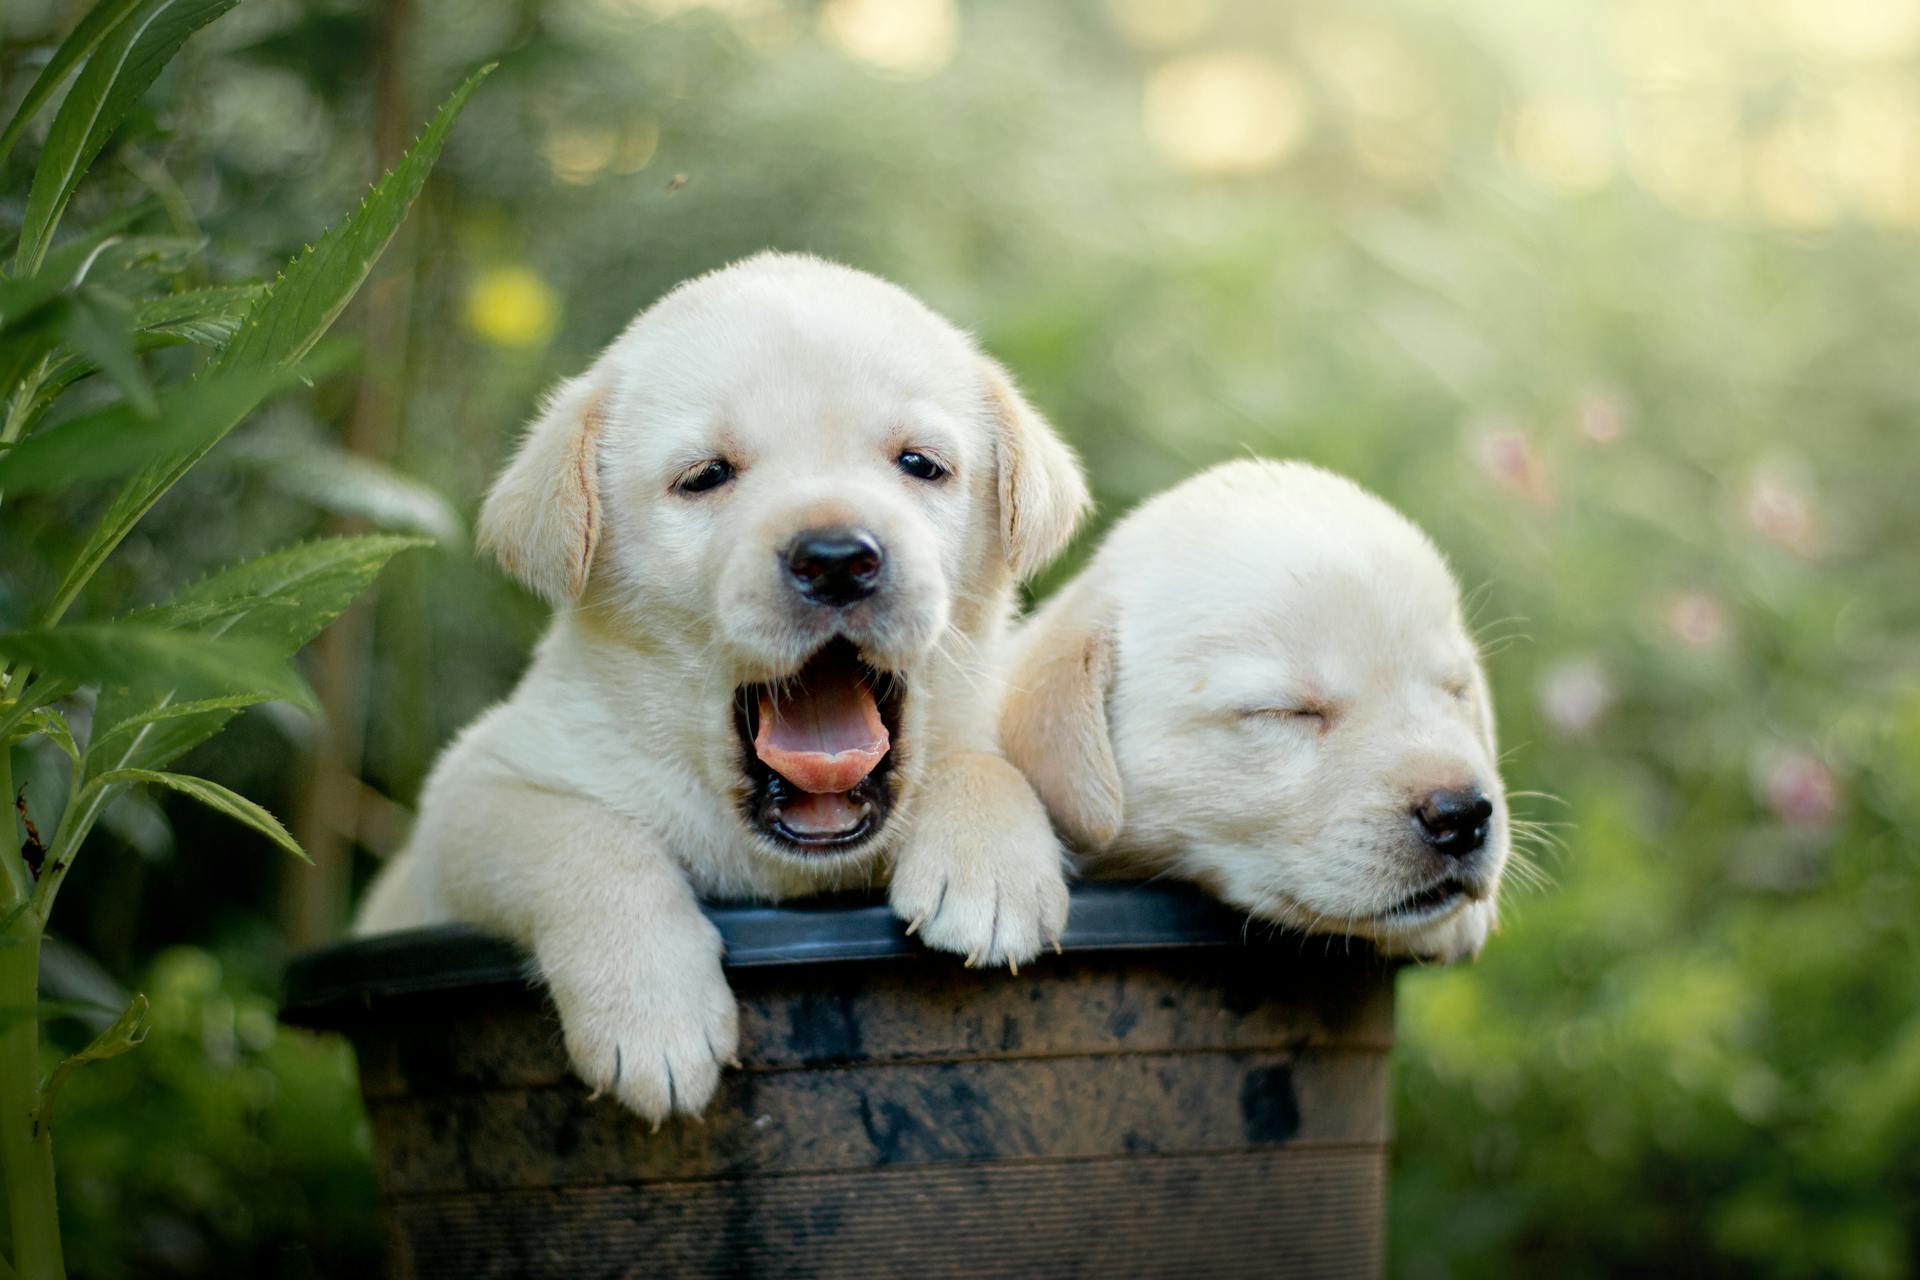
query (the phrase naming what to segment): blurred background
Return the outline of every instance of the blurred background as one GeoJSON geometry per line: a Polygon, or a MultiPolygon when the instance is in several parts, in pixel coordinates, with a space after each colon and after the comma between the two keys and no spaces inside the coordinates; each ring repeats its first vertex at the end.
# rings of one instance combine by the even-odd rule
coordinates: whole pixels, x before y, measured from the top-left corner
{"type": "MultiPolygon", "coordinates": [[[[1306,458],[1354,475],[1429,528],[1468,588],[1496,691],[1518,812],[1543,824],[1537,888],[1514,876],[1502,931],[1476,966],[1403,975],[1390,1269],[1407,1277],[1641,1271],[1887,1277],[1920,1272],[1920,454],[1920,0],[385,0],[249,0],[192,41],[97,168],[92,200],[150,192],[178,225],[204,233],[211,280],[264,274],[346,209],[472,64],[502,59],[459,124],[412,221],[345,322],[366,344],[361,369],[255,418],[154,511],[99,579],[86,610],[107,616],[235,558],[328,529],[370,525],[434,533],[305,656],[333,729],[270,707],[249,713],[186,765],[266,802],[316,855],[309,872],[217,815],[136,793],[113,810],[56,915],[68,980],[147,991],[157,1029],[142,1051],[80,1075],[64,1096],[59,1161],[72,1266],[84,1276],[339,1275],[378,1258],[368,1138],[345,1045],[275,1027],[276,977],[290,948],[332,935],[380,856],[398,847],[434,750],[516,678],[545,609],[469,551],[465,522],[544,385],[580,369],[635,311],[680,279],[767,246],[816,251],[897,279],[983,338],[1088,460],[1101,518],[1038,591],[1068,575],[1110,519],[1198,467],[1247,453],[1306,458]]],[[[0,618],[43,591],[107,490],[20,501],[0,556],[0,618]]],[[[83,4],[11,0],[0,23],[7,109],[83,4]]]]}

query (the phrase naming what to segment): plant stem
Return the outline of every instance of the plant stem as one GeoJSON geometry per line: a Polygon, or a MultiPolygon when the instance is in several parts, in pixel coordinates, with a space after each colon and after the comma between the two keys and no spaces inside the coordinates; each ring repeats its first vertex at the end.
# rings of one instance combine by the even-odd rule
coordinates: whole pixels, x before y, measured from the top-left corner
{"type": "Polygon", "coordinates": [[[30,898],[33,886],[21,849],[21,832],[15,819],[15,796],[11,771],[11,746],[0,740],[0,799],[7,807],[7,816],[0,826],[7,834],[4,848],[0,848],[0,881],[4,881],[4,905],[10,908],[30,898]]]}
{"type": "Polygon", "coordinates": [[[41,1088],[37,988],[42,925],[35,914],[28,911],[16,920],[0,948],[0,1008],[9,1015],[0,1031],[0,1178],[4,1178],[12,1236],[14,1273],[22,1280],[63,1280],[65,1274],[59,1233],[50,1132],[36,1123],[41,1088]]]}

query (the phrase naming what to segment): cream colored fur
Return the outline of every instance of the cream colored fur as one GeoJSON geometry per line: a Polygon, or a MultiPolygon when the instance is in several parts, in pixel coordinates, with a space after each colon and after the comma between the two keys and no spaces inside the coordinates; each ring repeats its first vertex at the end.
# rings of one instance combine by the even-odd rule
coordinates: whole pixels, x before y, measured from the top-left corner
{"type": "Polygon", "coordinates": [[[963,334],[892,284],[814,258],[766,254],[685,284],[642,314],[584,374],[558,387],[486,501],[478,534],[504,565],[555,604],[556,616],[517,690],[463,732],[433,770],[408,850],[379,877],[356,927],[365,933],[453,919],[481,923],[529,946],[559,1008],[567,1049],[580,1076],[649,1118],[701,1110],[736,1048],[736,1011],[699,897],[775,899],[845,887],[888,883],[893,906],[927,944],[991,966],[1026,961],[1063,930],[1068,905],[1059,846],[1037,798],[997,749],[993,672],[1020,579],[1059,553],[1088,505],[1078,463],[997,366],[963,334]],[[835,634],[853,640],[869,663],[900,675],[908,688],[895,748],[903,798],[880,836],[851,855],[801,854],[757,835],[740,818],[741,748],[732,720],[735,687],[790,674],[835,634]],[[888,586],[870,600],[835,611],[801,602],[779,570],[776,550],[802,528],[856,521],[886,544],[888,586]],[[699,496],[674,490],[689,470],[722,455],[738,467],[734,481],[699,496]],[[895,464],[903,448],[933,453],[952,473],[938,485],[911,478],[895,464]]]}
{"type": "Polygon", "coordinates": [[[1311,931],[1372,936],[1387,950],[1443,959],[1478,953],[1492,924],[1510,837],[1487,687],[1451,575],[1429,539],[1397,512],[1349,481],[1301,463],[1246,461],[1220,466],[1153,498],[1117,525],[1086,569],[1019,628],[1012,646],[1001,735],[1008,757],[1025,771],[1062,831],[1086,852],[1092,874],[1173,873],[1199,882],[1244,912],[1311,931]],[[1480,786],[1496,807],[1485,849],[1459,864],[1468,895],[1438,918],[1382,919],[1383,912],[1442,877],[1451,864],[1420,842],[1410,817],[1420,798],[1441,787],[1480,786]]]}

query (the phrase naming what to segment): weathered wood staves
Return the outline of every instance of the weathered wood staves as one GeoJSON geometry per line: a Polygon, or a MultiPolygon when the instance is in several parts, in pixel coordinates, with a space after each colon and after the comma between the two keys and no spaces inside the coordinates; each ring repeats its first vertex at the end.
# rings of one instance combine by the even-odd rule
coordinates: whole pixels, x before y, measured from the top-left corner
{"type": "Polygon", "coordinates": [[[567,1071],[552,1010],[512,949],[464,930],[434,930],[339,946],[303,959],[289,976],[289,1021],[343,1030],[354,1040],[374,1131],[393,1275],[429,1277],[828,1276],[1368,1276],[1380,1273],[1389,1111],[1386,1056],[1392,1040],[1392,970],[1362,948],[1291,936],[1242,942],[1242,924],[1181,889],[1091,885],[1078,889],[1066,952],[1012,974],[966,971],[949,957],[920,954],[878,905],[716,909],[742,1011],[742,1056],[701,1123],[671,1122],[657,1131],[608,1100],[593,1101],[567,1071]]]}

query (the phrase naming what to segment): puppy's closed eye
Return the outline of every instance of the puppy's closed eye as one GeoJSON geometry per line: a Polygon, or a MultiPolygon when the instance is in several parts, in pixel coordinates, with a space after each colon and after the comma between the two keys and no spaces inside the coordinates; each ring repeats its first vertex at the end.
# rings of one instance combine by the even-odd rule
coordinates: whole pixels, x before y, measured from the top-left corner
{"type": "Polygon", "coordinates": [[[1323,734],[1331,728],[1337,717],[1333,707],[1320,703],[1301,703],[1296,705],[1254,706],[1241,709],[1238,714],[1242,720],[1260,723],[1279,723],[1323,734]]]}

